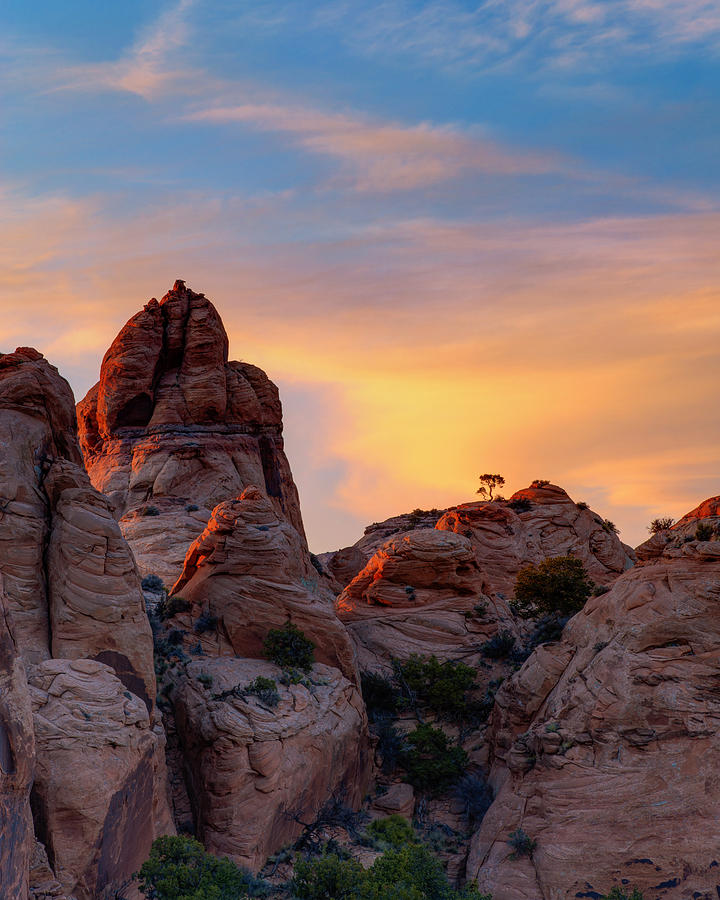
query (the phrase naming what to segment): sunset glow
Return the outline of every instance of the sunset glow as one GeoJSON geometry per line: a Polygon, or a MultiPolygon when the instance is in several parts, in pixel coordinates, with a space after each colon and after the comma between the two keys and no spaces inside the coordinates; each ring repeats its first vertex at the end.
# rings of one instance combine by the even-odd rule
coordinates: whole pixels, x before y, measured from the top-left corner
{"type": "Polygon", "coordinates": [[[717,169],[720,21],[717,4],[696,0],[474,4],[455,1],[286,4],[275,0],[237,5],[207,0],[103,6],[82,2],[83,14],[66,21],[61,2],[41,0],[31,8],[13,0],[5,10],[0,48],[4,130],[0,167],[0,351],[34,345],[70,380],[78,400],[97,379],[102,356],[123,323],[151,296],[160,297],[178,277],[214,301],[230,334],[230,356],[262,366],[282,389],[286,442],[312,550],[319,552],[356,541],[366,523],[418,507],[440,507],[473,499],[480,471],[502,472],[510,492],[547,477],[615,522],[627,544],[639,544],[652,517],[681,515],[720,490],[720,429],[713,414],[720,375],[720,176],[717,169]]]}

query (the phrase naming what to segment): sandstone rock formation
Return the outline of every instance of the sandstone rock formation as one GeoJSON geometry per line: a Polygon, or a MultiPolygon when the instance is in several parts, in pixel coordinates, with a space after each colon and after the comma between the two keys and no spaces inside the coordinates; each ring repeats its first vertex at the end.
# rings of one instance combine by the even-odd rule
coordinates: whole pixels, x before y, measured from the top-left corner
{"type": "Polygon", "coordinates": [[[477,562],[483,574],[484,590],[510,599],[513,593],[515,578],[520,568],[548,557],[571,554],[581,559],[591,578],[599,584],[609,584],[634,563],[633,550],[623,544],[605,521],[584,504],[575,504],[561,487],[535,481],[530,487],[516,492],[508,501],[476,502],[464,504],[450,509],[439,519],[436,528],[465,535],[472,544],[477,562]]]}
{"type": "MultiPolygon", "coordinates": [[[[9,822],[20,815],[23,779],[29,789],[33,774],[32,742],[35,735],[34,781],[32,807],[36,833],[41,831],[53,865],[63,869],[56,880],[78,900],[95,898],[98,883],[108,886],[131,875],[137,854],[125,856],[118,823],[128,810],[96,823],[91,842],[86,847],[88,812],[93,803],[111,801],[105,789],[115,784],[106,774],[98,781],[102,768],[88,748],[90,766],[81,764],[87,736],[80,728],[72,744],[74,722],[86,722],[87,707],[98,706],[99,713],[90,730],[102,744],[107,727],[108,678],[123,706],[132,705],[132,716],[112,728],[107,743],[133,743],[140,727],[146,732],[142,752],[156,772],[163,767],[163,736],[150,729],[155,693],[151,635],[134,560],[104,497],[90,485],[77,441],[74,400],[67,382],[34,350],[23,348],[12,354],[0,355],[0,494],[0,577],[4,591],[5,625],[8,635],[3,647],[2,664],[12,674],[13,688],[1,702],[15,704],[16,721],[6,735],[5,758],[9,785],[15,784],[16,815],[8,809],[9,822]],[[33,724],[29,730],[16,696],[25,677],[32,684],[33,724]],[[71,703],[72,682],[69,673],[93,673],[83,682],[82,702],[71,703]],[[47,672],[68,675],[46,685],[47,672]],[[37,703],[42,690],[57,700],[37,703]],[[22,758],[13,744],[25,742],[22,758]],[[83,854],[95,854],[92,864],[83,854]],[[73,745],[64,753],[64,743],[73,745]]],[[[32,874],[44,883],[28,885],[33,896],[61,896],[42,866],[32,833],[21,841],[19,824],[13,853],[27,880],[28,859],[33,856],[32,874]]],[[[144,853],[156,828],[171,829],[165,793],[157,781],[151,787],[155,819],[149,819],[141,840],[144,853]]],[[[30,822],[30,806],[25,796],[24,808],[30,822]]]]}
{"type": "Polygon", "coordinates": [[[180,596],[191,608],[177,615],[174,621],[180,626],[187,625],[189,644],[199,642],[204,652],[213,655],[234,655],[254,658],[263,657],[263,643],[270,629],[280,627],[290,618],[316,645],[316,659],[340,669],[348,679],[357,683],[357,672],[353,648],[345,629],[334,614],[332,595],[324,588],[300,535],[277,511],[270,499],[256,487],[248,486],[240,497],[219,504],[202,534],[189,549],[182,573],[172,591],[173,596],[180,596]],[[203,631],[195,627],[203,613],[217,619],[217,627],[203,631]]]}
{"type": "Polygon", "coordinates": [[[720,712],[717,671],[720,660],[720,541],[685,541],[681,533],[665,532],[638,548],[639,565],[619,577],[607,594],[593,598],[567,626],[561,642],[539,648],[498,693],[492,720],[492,780],[499,793],[473,841],[467,872],[498,900],[601,896],[615,884],[640,886],[646,898],[705,898],[716,896],[720,883],[716,846],[720,838],[720,746],[717,728],[720,712]],[[513,859],[507,837],[518,827],[538,843],[534,854],[513,859]]]}
{"type": "Polygon", "coordinates": [[[390,670],[393,658],[405,659],[413,653],[424,655],[433,654],[442,659],[478,659],[480,645],[496,632],[500,622],[513,629],[512,619],[507,603],[500,599],[491,600],[481,592],[482,577],[469,540],[465,536],[430,528],[411,531],[389,539],[372,557],[365,567],[337,598],[338,615],[346,625],[356,645],[361,670],[390,670]]]}
{"type": "Polygon", "coordinates": [[[25,671],[12,634],[8,604],[0,586],[0,897],[25,898],[28,893],[28,881],[30,861],[34,840],[29,803],[35,757],[32,715],[25,671]]]}
{"type": "Polygon", "coordinates": [[[238,494],[249,484],[261,485],[277,510],[303,535],[298,497],[283,447],[281,406],[276,387],[260,369],[243,362],[228,362],[228,340],[222,321],[211,302],[179,281],[159,302],[153,299],[123,327],[103,359],[99,382],[78,405],[81,446],[93,485],[110,497],[142,573],[155,572],[170,586],[179,574],[187,547],[202,531],[214,506],[238,494]]]}
{"type": "Polygon", "coordinates": [[[281,685],[281,671],[268,661],[222,657],[193,660],[187,667],[187,677],[180,683],[174,700],[178,731],[183,742],[188,783],[200,838],[211,852],[228,856],[255,871],[265,863],[268,855],[296,838],[305,824],[313,822],[324,805],[334,797],[357,809],[368,786],[370,764],[364,707],[356,688],[337,669],[317,663],[304,683],[281,685]],[[252,694],[241,694],[258,676],[275,680],[279,694],[279,704],[273,708],[252,694]],[[225,697],[221,696],[237,687],[242,690],[225,697]]]}
{"type": "Polygon", "coordinates": [[[37,754],[33,799],[34,807],[40,812],[35,825],[54,865],[54,874],[65,892],[81,900],[95,900],[109,887],[122,885],[147,857],[155,835],[173,830],[167,805],[162,727],[153,728],[147,707],[139,697],[127,691],[108,665],[85,659],[51,659],[34,667],[30,676],[37,754]]]}

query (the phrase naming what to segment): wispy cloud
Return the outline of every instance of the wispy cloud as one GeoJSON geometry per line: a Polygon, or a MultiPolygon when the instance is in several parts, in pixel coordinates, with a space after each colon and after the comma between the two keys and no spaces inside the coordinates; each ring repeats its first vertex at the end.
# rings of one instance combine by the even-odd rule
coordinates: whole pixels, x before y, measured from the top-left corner
{"type": "Polygon", "coordinates": [[[489,139],[477,137],[452,127],[425,123],[409,126],[375,120],[357,115],[330,113],[300,106],[246,103],[232,106],[216,106],[189,113],[183,118],[188,121],[222,124],[240,123],[255,129],[289,134],[298,145],[312,152],[334,158],[343,164],[350,183],[359,190],[368,191],[410,190],[448,180],[471,172],[501,175],[536,175],[559,170],[560,162],[549,155],[525,153],[506,147],[489,139]]]}

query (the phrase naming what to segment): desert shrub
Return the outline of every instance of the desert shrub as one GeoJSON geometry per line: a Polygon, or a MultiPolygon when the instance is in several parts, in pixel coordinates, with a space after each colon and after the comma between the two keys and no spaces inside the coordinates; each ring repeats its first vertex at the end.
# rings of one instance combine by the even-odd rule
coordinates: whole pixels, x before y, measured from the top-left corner
{"type": "Polygon", "coordinates": [[[398,848],[408,843],[417,843],[417,837],[413,828],[408,820],[397,814],[372,821],[366,828],[365,837],[369,839],[369,843],[377,849],[385,850],[391,848],[398,848]]]}
{"type": "Polygon", "coordinates": [[[167,596],[157,605],[157,616],[163,621],[168,619],[179,613],[184,612],[189,610],[190,606],[186,600],[180,596],[167,596]]]}
{"type": "Polygon", "coordinates": [[[312,861],[298,861],[295,866],[294,876],[291,885],[293,895],[301,900],[355,900],[359,895],[359,891],[365,877],[365,873],[360,863],[353,859],[343,859],[336,854],[326,854],[312,861]]]}
{"type": "Polygon", "coordinates": [[[447,661],[441,662],[433,655],[427,658],[413,653],[404,663],[395,662],[396,670],[401,683],[409,689],[420,702],[424,704],[437,715],[455,719],[462,718],[467,702],[467,693],[475,683],[476,674],[475,670],[461,662],[447,661]]]}
{"type": "Polygon", "coordinates": [[[376,748],[381,760],[381,768],[384,774],[391,774],[399,763],[405,744],[403,736],[388,718],[378,720],[374,728],[378,741],[376,748]]]}
{"type": "Polygon", "coordinates": [[[695,539],[699,541],[707,541],[711,540],[715,533],[714,527],[708,523],[703,522],[699,522],[696,529],[695,535],[695,539]]]}
{"type": "Polygon", "coordinates": [[[512,610],[525,619],[545,615],[572,616],[581,609],[590,595],[593,585],[587,575],[582,561],[572,556],[559,556],[545,559],[537,565],[531,564],[520,570],[516,580],[515,597],[511,604],[512,610]]]}
{"type": "Polygon", "coordinates": [[[381,674],[370,672],[362,672],[361,677],[361,689],[363,698],[365,702],[370,720],[373,721],[384,716],[393,715],[397,710],[399,698],[399,692],[391,680],[381,674]]]}
{"type": "Polygon", "coordinates": [[[180,629],[172,629],[167,636],[167,642],[171,647],[181,645],[186,632],[180,629]]]}
{"type": "Polygon", "coordinates": [[[524,497],[518,497],[512,498],[508,501],[508,506],[517,513],[525,512],[531,510],[533,505],[531,499],[524,497]]]}
{"type": "Polygon", "coordinates": [[[595,584],[593,588],[592,595],[595,596],[601,596],[609,592],[610,588],[608,585],[599,584],[595,584]]]}
{"type": "Polygon", "coordinates": [[[422,723],[406,736],[406,742],[400,753],[400,764],[407,774],[408,781],[419,790],[432,795],[436,795],[448,789],[462,777],[468,764],[468,757],[462,747],[452,745],[448,736],[443,730],[435,728],[427,723],[422,723]]]}
{"type": "Polygon", "coordinates": [[[507,843],[513,848],[513,856],[517,858],[524,856],[532,857],[534,851],[536,847],[536,841],[530,838],[522,828],[518,828],[509,835],[507,843]]]}
{"type": "Polygon", "coordinates": [[[152,900],[235,900],[240,897],[268,895],[264,884],[226,858],[220,859],[206,852],[202,844],[188,836],[161,836],[153,842],[150,855],[137,874],[140,889],[146,897],[152,900]]]}
{"type": "Polygon", "coordinates": [[[141,585],[142,589],[150,592],[159,593],[163,592],[165,588],[163,581],[157,574],[149,574],[142,578],[141,585]]]}
{"type": "Polygon", "coordinates": [[[311,563],[320,576],[324,574],[324,570],[322,564],[319,559],[314,553],[310,553],[310,559],[311,563]]]}
{"type": "Polygon", "coordinates": [[[612,521],[608,519],[604,519],[600,523],[603,529],[607,532],[613,534],[619,534],[619,529],[612,521]]]}
{"type": "Polygon", "coordinates": [[[487,895],[481,895],[472,885],[460,890],[454,889],[449,882],[441,863],[426,847],[420,844],[410,843],[397,849],[389,850],[376,860],[366,873],[359,894],[360,900],[491,900],[487,895]]]}
{"type": "Polygon", "coordinates": [[[618,886],[614,886],[607,895],[603,896],[600,900],[643,900],[643,893],[635,886],[629,894],[625,889],[618,886]]]}
{"type": "Polygon", "coordinates": [[[285,625],[278,629],[270,629],[263,645],[266,656],[277,665],[284,669],[296,669],[306,673],[311,669],[314,662],[314,651],[315,645],[298,627],[288,620],[285,625]]]}
{"type": "Polygon", "coordinates": [[[474,774],[468,774],[461,778],[455,787],[454,794],[462,807],[463,813],[471,826],[475,826],[480,823],[493,801],[493,791],[486,779],[482,775],[474,774]]]}
{"type": "Polygon", "coordinates": [[[194,624],[194,631],[198,634],[202,634],[211,631],[217,631],[218,617],[213,615],[208,611],[203,611],[194,624]]]}
{"type": "Polygon", "coordinates": [[[155,506],[151,505],[147,506],[143,509],[142,515],[145,517],[153,517],[161,515],[159,508],[155,506]]]}
{"type": "Polygon", "coordinates": [[[509,630],[502,630],[497,632],[492,638],[482,644],[480,649],[484,656],[490,659],[501,659],[507,657],[513,650],[515,643],[515,638],[509,630]]]}
{"type": "Polygon", "coordinates": [[[213,676],[208,673],[202,673],[197,676],[197,681],[204,686],[210,688],[213,684],[213,676]]]}
{"type": "Polygon", "coordinates": [[[675,520],[671,517],[660,517],[652,520],[648,527],[648,531],[652,534],[656,534],[663,531],[668,530],[673,526],[675,520]]]}
{"type": "Polygon", "coordinates": [[[270,707],[276,707],[280,701],[280,696],[278,691],[276,682],[272,679],[261,676],[258,676],[254,681],[249,684],[245,690],[246,693],[257,697],[260,702],[270,707]]]}
{"type": "Polygon", "coordinates": [[[188,512],[192,512],[199,511],[200,507],[196,504],[195,504],[190,503],[185,506],[185,510],[188,512]]]}
{"type": "Polygon", "coordinates": [[[550,481],[546,479],[536,479],[532,481],[531,486],[533,488],[541,488],[550,484],[550,481]]]}
{"type": "Polygon", "coordinates": [[[575,504],[577,508],[581,510],[585,510],[589,509],[589,505],[584,501],[580,501],[575,504]]]}

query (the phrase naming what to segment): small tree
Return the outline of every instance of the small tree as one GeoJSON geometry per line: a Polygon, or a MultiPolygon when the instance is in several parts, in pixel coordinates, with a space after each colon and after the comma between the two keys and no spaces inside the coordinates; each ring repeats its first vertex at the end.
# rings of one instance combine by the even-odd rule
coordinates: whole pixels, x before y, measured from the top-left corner
{"type": "Polygon", "coordinates": [[[660,517],[652,520],[647,530],[652,534],[656,534],[662,531],[668,530],[674,525],[674,519],[671,517],[660,517]]]}
{"type": "Polygon", "coordinates": [[[434,728],[429,723],[422,723],[407,735],[406,747],[401,751],[400,762],[407,773],[409,782],[420,791],[435,795],[454,785],[463,775],[468,764],[468,757],[462,747],[452,745],[448,736],[443,730],[434,728]]]}
{"type": "Polygon", "coordinates": [[[505,481],[504,477],[498,474],[492,474],[486,473],[479,477],[481,484],[476,493],[480,494],[484,500],[493,501],[494,492],[505,485],[505,481]]]}
{"type": "Polygon", "coordinates": [[[511,604],[513,611],[523,618],[532,618],[543,615],[551,615],[566,617],[573,615],[582,608],[593,590],[593,585],[588,577],[582,561],[572,556],[559,556],[545,559],[537,565],[531,564],[520,570],[517,577],[515,589],[515,597],[511,604]]]}

